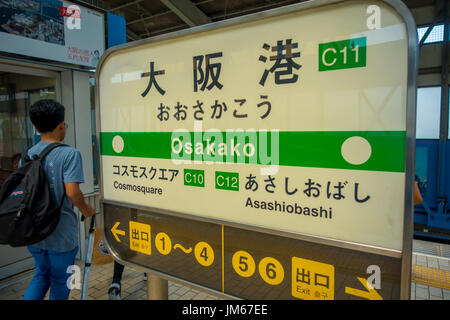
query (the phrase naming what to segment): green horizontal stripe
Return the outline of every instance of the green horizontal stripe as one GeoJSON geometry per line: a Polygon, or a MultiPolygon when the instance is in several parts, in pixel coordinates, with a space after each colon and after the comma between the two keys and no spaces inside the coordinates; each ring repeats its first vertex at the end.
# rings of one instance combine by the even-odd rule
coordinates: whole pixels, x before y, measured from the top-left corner
{"type": "MultiPolygon", "coordinates": [[[[406,131],[334,131],[302,132],[280,131],[278,143],[279,154],[278,165],[285,166],[327,168],[380,171],[395,172],[405,172],[406,131]],[[370,144],[372,150],[370,158],[364,163],[360,165],[354,165],[347,162],[341,154],[341,148],[344,141],[353,136],[358,136],[367,140],[370,144]]],[[[101,140],[101,155],[108,156],[139,157],[145,158],[172,159],[172,140],[174,136],[172,132],[102,132],[100,136],[101,140]],[[112,140],[118,135],[124,140],[124,149],[119,153],[115,152],[112,145],[112,140]]],[[[247,163],[268,164],[266,157],[260,158],[258,148],[255,153],[256,158],[249,159],[249,157],[241,158],[236,156],[229,162],[240,163],[247,163]]],[[[263,141],[268,141],[268,151],[269,159],[272,149],[277,149],[270,144],[272,136],[270,132],[266,135],[256,132],[257,141],[254,143],[258,146],[263,141]]],[[[189,132],[188,137],[194,146],[197,141],[201,141],[200,133],[189,132]]],[[[185,156],[191,160],[209,160],[193,153],[185,156]]],[[[225,132],[221,132],[222,141],[231,144],[225,132]]],[[[235,134],[245,139],[245,143],[250,142],[249,138],[245,138],[246,133],[235,134]]],[[[203,144],[206,150],[206,139],[203,135],[203,144]]],[[[209,137],[211,144],[214,142],[214,138],[209,137]]],[[[235,144],[239,142],[239,137],[235,139],[235,144]]],[[[227,161],[224,156],[220,161],[227,161]]],[[[273,162],[269,164],[278,164],[273,162]]]]}

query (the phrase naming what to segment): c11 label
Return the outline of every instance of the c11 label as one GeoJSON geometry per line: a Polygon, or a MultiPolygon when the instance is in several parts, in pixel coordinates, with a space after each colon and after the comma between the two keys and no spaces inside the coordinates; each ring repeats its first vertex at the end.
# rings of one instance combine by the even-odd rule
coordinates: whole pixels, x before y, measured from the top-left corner
{"type": "Polygon", "coordinates": [[[184,169],[184,185],[190,186],[203,187],[205,186],[205,177],[204,170],[184,169]]]}
{"type": "Polygon", "coordinates": [[[366,66],[366,56],[367,50],[366,41],[366,37],[357,38],[333,42],[319,44],[319,72],[324,71],[353,68],[364,67],[366,66]]]}
{"type": "Polygon", "coordinates": [[[215,188],[218,189],[228,190],[235,191],[239,191],[239,175],[238,173],[230,172],[224,172],[216,171],[215,174],[215,188]]]}

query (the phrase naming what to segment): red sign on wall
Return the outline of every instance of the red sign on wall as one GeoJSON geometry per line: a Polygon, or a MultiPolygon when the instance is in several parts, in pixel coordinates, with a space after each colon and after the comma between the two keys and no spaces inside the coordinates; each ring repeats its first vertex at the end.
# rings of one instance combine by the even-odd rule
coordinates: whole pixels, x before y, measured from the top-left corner
{"type": "Polygon", "coordinates": [[[60,16],[76,18],[81,18],[81,14],[80,10],[74,8],[70,8],[59,6],[59,8],[60,16]]]}

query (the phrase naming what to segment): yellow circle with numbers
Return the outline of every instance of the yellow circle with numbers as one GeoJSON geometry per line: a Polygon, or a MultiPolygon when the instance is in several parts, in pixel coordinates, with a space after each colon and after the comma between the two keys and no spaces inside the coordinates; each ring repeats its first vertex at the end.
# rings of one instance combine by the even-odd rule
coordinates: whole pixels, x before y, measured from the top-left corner
{"type": "Polygon", "coordinates": [[[161,254],[166,255],[170,253],[172,249],[172,245],[171,241],[169,237],[166,233],[161,232],[157,234],[155,238],[155,246],[156,248],[161,254]]]}
{"type": "Polygon", "coordinates": [[[260,262],[258,267],[260,275],[265,282],[271,285],[278,285],[283,281],[284,277],[284,271],[283,267],[279,261],[271,257],[264,257],[260,262]]]}
{"type": "Polygon", "coordinates": [[[204,242],[201,242],[197,243],[194,249],[194,253],[195,257],[197,260],[201,265],[206,267],[211,265],[214,261],[214,252],[212,248],[208,243],[204,242]]]}
{"type": "Polygon", "coordinates": [[[232,264],[234,269],[237,274],[243,277],[250,277],[254,274],[256,266],[255,267],[255,262],[253,258],[248,252],[241,250],[242,251],[238,251],[233,255],[232,260],[232,264]]]}

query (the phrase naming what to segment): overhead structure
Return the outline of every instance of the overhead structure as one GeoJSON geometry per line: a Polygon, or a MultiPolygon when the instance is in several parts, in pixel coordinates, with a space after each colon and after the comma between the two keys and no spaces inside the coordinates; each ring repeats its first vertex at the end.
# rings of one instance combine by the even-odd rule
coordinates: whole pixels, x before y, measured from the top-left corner
{"type": "Polygon", "coordinates": [[[191,27],[204,24],[211,22],[211,19],[206,15],[196,6],[191,1],[187,0],[160,0],[164,4],[180,18],[189,26],[191,27]]]}

